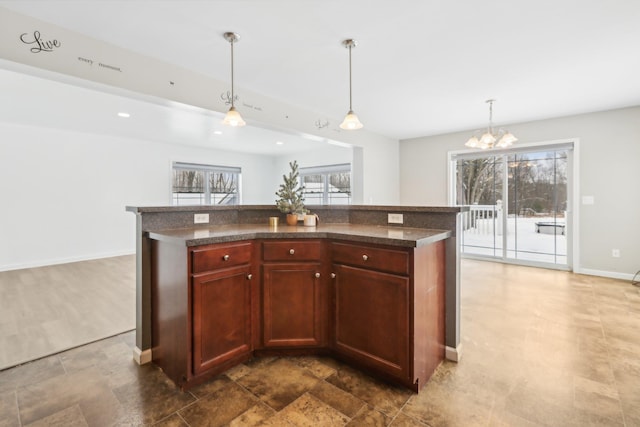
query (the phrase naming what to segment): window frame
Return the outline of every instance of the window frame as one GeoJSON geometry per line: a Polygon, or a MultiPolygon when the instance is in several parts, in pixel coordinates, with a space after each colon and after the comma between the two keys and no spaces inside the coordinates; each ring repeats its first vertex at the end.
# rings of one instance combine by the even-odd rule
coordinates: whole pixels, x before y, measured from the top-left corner
{"type": "Polygon", "coordinates": [[[213,200],[210,181],[211,181],[211,174],[222,173],[235,174],[236,178],[236,192],[235,203],[228,204],[234,206],[242,204],[241,187],[242,171],[240,167],[202,164],[184,162],[172,161],[171,167],[170,202],[171,206],[216,206],[219,204],[211,204],[213,200]],[[177,204],[176,202],[173,177],[176,170],[195,171],[200,171],[204,173],[203,182],[203,193],[197,193],[204,195],[203,203],[193,204],[177,204]]]}
{"type": "MultiPolygon", "coordinates": [[[[342,164],[328,165],[299,168],[300,181],[304,186],[304,176],[315,175],[321,175],[322,177],[323,188],[322,195],[322,201],[321,205],[333,205],[330,203],[329,190],[330,181],[329,176],[335,173],[349,173],[350,177],[348,198],[347,199],[347,205],[351,204],[353,190],[351,180],[353,177],[350,163],[346,163],[342,164]]],[[[305,191],[302,195],[306,195],[305,191]]]]}

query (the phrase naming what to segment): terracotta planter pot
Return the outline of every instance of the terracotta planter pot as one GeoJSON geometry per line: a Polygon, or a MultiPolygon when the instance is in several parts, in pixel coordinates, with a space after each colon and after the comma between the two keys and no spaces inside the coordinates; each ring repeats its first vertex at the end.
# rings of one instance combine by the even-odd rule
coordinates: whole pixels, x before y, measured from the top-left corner
{"type": "Polygon", "coordinates": [[[297,214],[287,214],[286,219],[287,225],[289,225],[293,226],[297,225],[298,219],[298,218],[297,214]]]}

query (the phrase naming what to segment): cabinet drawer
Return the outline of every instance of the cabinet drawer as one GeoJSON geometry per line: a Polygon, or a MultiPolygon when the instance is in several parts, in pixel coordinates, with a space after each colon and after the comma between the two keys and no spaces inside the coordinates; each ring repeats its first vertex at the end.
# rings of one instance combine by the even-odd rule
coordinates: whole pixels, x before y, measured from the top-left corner
{"type": "Polygon", "coordinates": [[[321,258],[322,252],[321,242],[316,240],[312,241],[304,240],[289,240],[285,241],[263,242],[263,261],[290,261],[313,260],[317,260],[321,258]]]}
{"type": "Polygon", "coordinates": [[[209,246],[191,250],[192,273],[194,274],[249,263],[251,259],[251,243],[240,243],[218,246],[209,246]]]}
{"type": "Polygon", "coordinates": [[[335,242],[331,244],[331,254],[333,263],[345,264],[405,275],[409,273],[409,255],[408,251],[377,248],[368,246],[339,243],[335,242]]]}

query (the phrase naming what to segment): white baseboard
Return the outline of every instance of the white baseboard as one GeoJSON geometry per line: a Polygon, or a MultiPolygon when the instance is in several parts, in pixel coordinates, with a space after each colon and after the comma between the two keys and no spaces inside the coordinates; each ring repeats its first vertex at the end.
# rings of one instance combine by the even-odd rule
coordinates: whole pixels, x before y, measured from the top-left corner
{"type": "Polygon", "coordinates": [[[625,280],[632,281],[635,274],[631,274],[615,272],[597,270],[580,268],[582,269],[573,271],[576,272],[574,273],[587,275],[604,277],[625,280]]]}
{"type": "Polygon", "coordinates": [[[450,361],[459,362],[461,358],[462,354],[462,345],[461,343],[455,348],[447,346],[445,348],[445,358],[450,361]]]}
{"type": "Polygon", "coordinates": [[[62,264],[106,258],[135,254],[135,249],[114,251],[88,255],[70,257],[49,259],[45,260],[31,261],[23,263],[14,264],[0,265],[0,272],[7,271],[30,268],[34,268],[62,264]]]}
{"type": "Polygon", "coordinates": [[[150,363],[152,360],[152,353],[151,349],[148,349],[143,351],[141,350],[137,347],[135,347],[133,351],[133,358],[135,362],[139,365],[144,365],[142,364],[150,363]]]}

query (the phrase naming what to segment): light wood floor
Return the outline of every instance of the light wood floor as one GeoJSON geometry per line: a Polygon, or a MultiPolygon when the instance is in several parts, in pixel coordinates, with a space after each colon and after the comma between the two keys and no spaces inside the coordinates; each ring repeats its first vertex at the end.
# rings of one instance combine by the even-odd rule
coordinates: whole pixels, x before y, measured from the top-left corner
{"type": "Polygon", "coordinates": [[[13,271],[0,272],[0,370],[12,366],[134,329],[135,325],[135,255],[124,256],[13,271]]]}

